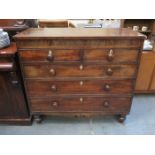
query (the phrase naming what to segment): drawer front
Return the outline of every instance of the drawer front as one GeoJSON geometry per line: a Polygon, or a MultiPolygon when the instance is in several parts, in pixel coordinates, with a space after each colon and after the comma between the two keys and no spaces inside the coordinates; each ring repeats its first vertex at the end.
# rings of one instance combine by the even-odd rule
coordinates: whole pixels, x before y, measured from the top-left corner
{"type": "Polygon", "coordinates": [[[56,98],[54,97],[50,99],[48,98],[47,100],[46,98],[42,99],[30,99],[31,111],[34,112],[98,112],[114,112],[115,114],[121,112],[128,112],[130,108],[131,102],[131,98],[118,98],[110,97],[112,98],[104,97],[88,97],[86,96],[82,97],[78,96],[80,97],[58,97],[56,98]]]}
{"type": "Polygon", "coordinates": [[[136,61],[138,57],[138,50],[126,49],[91,49],[79,50],[75,49],[69,50],[55,50],[52,49],[48,50],[33,50],[21,51],[20,53],[20,57],[23,62],[38,61],[48,62],[59,61],[79,61],[83,60],[88,61],[99,61],[107,63],[113,63],[132,62],[136,62],[136,61]]]}
{"type": "Polygon", "coordinates": [[[93,61],[97,60],[102,61],[108,63],[114,63],[131,62],[136,62],[138,57],[139,50],[125,49],[88,49],[90,50],[85,50],[84,59],[85,60],[89,61],[93,61]]]}
{"type": "Polygon", "coordinates": [[[82,65],[78,64],[60,65],[38,65],[25,64],[24,66],[23,64],[24,72],[24,77],[27,78],[43,78],[62,77],[103,77],[108,78],[112,77],[117,78],[131,78],[135,77],[136,69],[136,65],[102,65],[84,64],[82,65]]]}
{"type": "Polygon", "coordinates": [[[34,97],[45,96],[49,96],[59,94],[95,94],[93,93],[100,94],[107,94],[112,93],[116,94],[127,93],[131,93],[133,90],[133,80],[119,80],[115,81],[107,80],[83,80],[61,81],[51,81],[33,80],[27,80],[25,81],[27,88],[27,90],[30,96],[34,97]]]}
{"type": "Polygon", "coordinates": [[[18,49],[32,48],[33,49],[43,48],[44,49],[48,48],[65,49],[75,49],[92,48],[133,48],[140,49],[143,42],[143,39],[131,38],[118,38],[112,39],[114,38],[102,39],[96,39],[90,38],[92,39],[41,39],[43,40],[39,39],[19,40],[17,41],[17,45],[18,49]]]}
{"type": "Polygon", "coordinates": [[[82,50],[55,50],[51,49],[53,50],[30,50],[22,51],[20,52],[20,56],[21,60],[26,62],[29,61],[41,61],[45,62],[60,61],[68,61],[68,60],[72,61],[76,61],[80,60],[80,51],[82,50]]]}

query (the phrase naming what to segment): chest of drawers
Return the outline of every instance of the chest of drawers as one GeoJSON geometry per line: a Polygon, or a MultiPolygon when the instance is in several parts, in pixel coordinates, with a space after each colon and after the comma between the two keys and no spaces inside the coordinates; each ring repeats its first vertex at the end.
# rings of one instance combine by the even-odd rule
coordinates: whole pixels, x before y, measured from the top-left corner
{"type": "Polygon", "coordinates": [[[25,88],[31,113],[37,121],[41,121],[40,116],[45,115],[58,115],[62,116],[73,115],[81,116],[85,115],[89,116],[94,115],[118,115],[119,121],[125,121],[125,115],[129,113],[132,101],[133,94],[141,50],[144,40],[144,36],[136,32],[134,32],[128,29],[91,29],[57,28],[41,28],[39,29],[29,29],[19,34],[14,37],[17,43],[19,58],[24,81],[25,88]]]}

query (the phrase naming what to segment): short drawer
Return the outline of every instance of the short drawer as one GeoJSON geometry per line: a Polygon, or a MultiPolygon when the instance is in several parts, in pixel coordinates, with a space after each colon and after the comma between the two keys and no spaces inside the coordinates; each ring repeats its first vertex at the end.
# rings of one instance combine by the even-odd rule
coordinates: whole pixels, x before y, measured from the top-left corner
{"type": "Polygon", "coordinates": [[[117,111],[119,113],[124,112],[128,113],[131,103],[131,98],[127,97],[125,98],[119,97],[121,98],[115,97],[109,97],[111,98],[105,97],[92,97],[84,96],[81,96],[77,97],[55,97],[51,98],[35,99],[30,99],[30,104],[32,113],[33,112],[107,112],[112,113],[113,111],[116,115],[117,111]]]}
{"type": "Polygon", "coordinates": [[[59,50],[55,50],[51,49],[47,50],[46,49],[44,50],[25,50],[27,51],[23,50],[19,52],[21,60],[25,62],[30,61],[41,61],[45,62],[60,61],[68,61],[68,60],[72,61],[76,61],[80,60],[80,51],[82,50],[75,49],[69,50],[65,49],[59,50]]]}
{"type": "Polygon", "coordinates": [[[36,61],[40,62],[67,61],[84,61],[82,60],[89,61],[100,61],[106,63],[115,63],[132,62],[136,62],[138,57],[139,50],[131,49],[80,49],[82,50],[74,49],[66,49],[62,50],[50,49],[48,50],[24,50],[20,51],[20,57],[23,62],[36,62],[36,61]]]}
{"type": "Polygon", "coordinates": [[[95,79],[97,80],[73,80],[67,81],[55,80],[51,81],[43,80],[27,80],[25,81],[27,90],[30,96],[38,97],[41,96],[49,96],[59,94],[102,94],[114,94],[131,93],[133,90],[133,80],[99,80],[95,79]]]}
{"type": "Polygon", "coordinates": [[[35,64],[37,65],[31,64],[25,64],[23,65],[24,77],[27,78],[49,78],[56,77],[54,78],[61,77],[93,77],[116,78],[131,78],[135,77],[136,69],[136,65],[132,64],[128,65],[110,65],[92,64],[81,64],[77,63],[79,64],[65,64],[59,65],[61,64],[55,65],[43,65],[35,64]]]}
{"type": "Polygon", "coordinates": [[[101,61],[107,63],[116,63],[133,62],[137,62],[137,61],[139,50],[131,49],[86,49],[88,50],[83,50],[85,51],[84,54],[84,60],[89,61],[101,61]]]}

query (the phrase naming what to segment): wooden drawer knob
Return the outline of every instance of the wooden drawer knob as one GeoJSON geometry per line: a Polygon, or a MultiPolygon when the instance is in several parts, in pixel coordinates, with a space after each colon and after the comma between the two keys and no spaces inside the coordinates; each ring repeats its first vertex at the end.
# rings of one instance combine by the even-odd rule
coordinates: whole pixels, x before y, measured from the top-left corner
{"type": "Polygon", "coordinates": [[[52,91],[57,91],[56,85],[52,85],[51,88],[52,91]]]}
{"type": "Polygon", "coordinates": [[[84,82],[82,81],[80,81],[80,86],[83,86],[84,82]]]}
{"type": "Polygon", "coordinates": [[[55,76],[56,74],[56,73],[55,69],[51,68],[53,69],[49,69],[51,70],[49,71],[52,76],[55,76]]]}
{"type": "Polygon", "coordinates": [[[107,71],[107,75],[111,76],[113,74],[113,70],[110,68],[108,68],[107,71]]]}
{"type": "Polygon", "coordinates": [[[112,61],[114,58],[114,53],[112,49],[111,49],[108,54],[107,59],[108,61],[112,61]]]}
{"type": "Polygon", "coordinates": [[[82,70],[84,69],[84,66],[82,65],[80,65],[79,69],[82,70]]]}
{"type": "Polygon", "coordinates": [[[109,84],[105,84],[104,87],[104,88],[105,91],[109,91],[110,89],[110,85],[109,84]]]}
{"type": "Polygon", "coordinates": [[[52,61],[54,57],[53,58],[53,54],[52,50],[49,50],[47,58],[48,61],[52,61]]]}
{"type": "Polygon", "coordinates": [[[108,101],[104,101],[104,107],[109,107],[110,103],[108,101]]]}
{"type": "Polygon", "coordinates": [[[82,97],[81,96],[80,101],[82,104],[84,99],[82,97]]]}
{"type": "Polygon", "coordinates": [[[58,102],[57,101],[53,101],[52,104],[53,107],[58,107],[58,102]]]}

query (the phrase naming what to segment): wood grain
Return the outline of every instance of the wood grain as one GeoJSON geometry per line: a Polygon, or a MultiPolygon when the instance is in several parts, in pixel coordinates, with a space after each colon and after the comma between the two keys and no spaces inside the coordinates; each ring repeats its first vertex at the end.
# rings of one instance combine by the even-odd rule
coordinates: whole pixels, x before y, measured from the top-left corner
{"type": "Polygon", "coordinates": [[[79,63],[78,63],[70,65],[69,63],[68,65],[64,64],[51,65],[27,64],[23,65],[24,70],[24,74],[25,78],[46,78],[69,77],[95,77],[114,78],[135,78],[136,76],[136,65],[132,64],[133,65],[107,65],[97,64],[99,65],[93,64],[82,64],[83,68],[82,71],[80,68],[81,64],[79,63]]]}
{"type": "Polygon", "coordinates": [[[52,38],[54,39],[59,38],[65,39],[70,38],[74,39],[73,38],[87,39],[90,38],[88,39],[96,38],[94,39],[101,38],[106,38],[111,39],[112,37],[115,38],[126,38],[129,40],[130,38],[135,39],[142,39],[142,41],[145,37],[145,36],[137,32],[122,28],[123,29],[103,29],[93,28],[89,29],[83,28],[30,28],[18,34],[14,37],[16,40],[21,39],[19,40],[30,39],[45,39],[52,38]]]}
{"type": "Polygon", "coordinates": [[[89,116],[100,115],[120,115],[120,120],[124,120],[125,116],[130,111],[135,83],[135,79],[137,75],[137,69],[139,64],[139,60],[143,43],[145,37],[137,32],[134,32],[128,29],[66,29],[62,28],[56,29],[57,28],[48,29],[30,29],[15,36],[15,40],[17,41],[22,72],[26,91],[32,115],[36,116],[36,120],[40,121],[39,115],[71,116],[76,115],[81,116],[85,115],[89,116]]]}
{"type": "Polygon", "coordinates": [[[17,47],[19,48],[26,49],[34,49],[38,48],[43,49],[49,49],[53,48],[58,49],[88,49],[93,48],[91,49],[98,48],[125,48],[136,49],[140,49],[143,42],[143,40],[138,39],[116,38],[112,38],[102,39],[105,37],[98,39],[92,39],[94,38],[89,39],[65,39],[52,39],[54,38],[44,39],[40,40],[40,39],[19,40],[17,43],[17,47]],[[76,44],[75,41],[75,40],[76,40],[76,44]]]}
{"type": "Polygon", "coordinates": [[[109,94],[109,93],[113,94],[117,94],[128,93],[128,94],[132,93],[133,89],[133,81],[131,80],[121,80],[117,81],[107,80],[81,80],[63,81],[58,81],[32,80],[27,80],[26,83],[27,90],[29,95],[33,97],[38,97],[51,96],[57,94],[83,94],[81,93],[88,94],[109,94]],[[109,90],[105,90],[105,86],[109,84],[110,88],[109,90]],[[83,81],[83,85],[80,85],[80,82],[83,81]],[[52,89],[53,85],[55,87],[52,89]]]}
{"type": "Polygon", "coordinates": [[[129,109],[131,104],[131,98],[117,98],[111,97],[113,98],[105,97],[90,97],[86,96],[82,97],[80,96],[78,97],[61,97],[57,98],[51,97],[53,98],[32,99],[30,100],[31,104],[31,109],[32,107],[33,112],[105,112],[103,111],[112,112],[120,112],[124,111],[128,112],[129,109]],[[80,101],[81,98],[83,98],[83,102],[80,101]],[[58,103],[56,104],[53,103],[58,103]]]}
{"type": "MultiPolygon", "coordinates": [[[[138,53],[139,52],[138,50],[126,49],[112,49],[114,53],[114,59],[110,62],[107,59],[108,54],[111,49],[86,49],[88,50],[83,50],[83,60],[88,61],[100,61],[106,63],[118,63],[135,62],[137,61],[138,53]]],[[[58,50],[54,49],[49,49],[52,51],[53,61],[80,61],[80,56],[81,50],[74,49],[62,49],[58,50]]],[[[49,62],[47,59],[47,58],[49,51],[50,50],[24,50],[20,51],[20,57],[22,60],[22,62],[44,62],[49,62]]]]}
{"type": "Polygon", "coordinates": [[[154,67],[155,63],[154,61],[155,59],[155,54],[152,52],[143,52],[142,55],[140,62],[140,65],[137,78],[136,83],[136,91],[145,91],[149,90],[149,88],[151,84],[151,78],[153,75],[153,70],[155,66],[154,67]]]}

